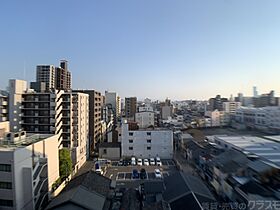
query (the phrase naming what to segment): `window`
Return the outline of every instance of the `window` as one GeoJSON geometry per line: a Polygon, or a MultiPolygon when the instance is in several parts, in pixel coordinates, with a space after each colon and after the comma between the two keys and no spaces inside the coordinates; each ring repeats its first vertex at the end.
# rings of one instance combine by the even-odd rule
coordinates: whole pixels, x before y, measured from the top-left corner
{"type": "Polygon", "coordinates": [[[129,139],[129,143],[133,143],[133,140],[131,139],[129,139]]]}
{"type": "Polygon", "coordinates": [[[147,135],[150,136],[151,136],[151,132],[147,132],[147,135]]]}
{"type": "Polygon", "coordinates": [[[147,139],[147,143],[151,143],[151,139],[147,139]]]}
{"type": "Polygon", "coordinates": [[[0,189],[12,189],[12,183],[10,182],[0,182],[0,189]]]}
{"type": "Polygon", "coordinates": [[[103,149],[103,154],[107,154],[107,149],[103,149]]]}
{"type": "Polygon", "coordinates": [[[151,150],[151,147],[149,146],[148,145],[147,150],[151,150]]]}
{"type": "Polygon", "coordinates": [[[11,172],[11,165],[9,164],[0,164],[0,171],[11,172]]]}
{"type": "Polygon", "coordinates": [[[133,150],[133,147],[129,147],[129,150],[133,150]]]}
{"type": "Polygon", "coordinates": [[[7,206],[12,207],[13,205],[13,201],[12,200],[8,200],[0,199],[0,206],[7,206]]]}
{"type": "Polygon", "coordinates": [[[129,132],[129,136],[133,136],[133,132],[129,132]]]}

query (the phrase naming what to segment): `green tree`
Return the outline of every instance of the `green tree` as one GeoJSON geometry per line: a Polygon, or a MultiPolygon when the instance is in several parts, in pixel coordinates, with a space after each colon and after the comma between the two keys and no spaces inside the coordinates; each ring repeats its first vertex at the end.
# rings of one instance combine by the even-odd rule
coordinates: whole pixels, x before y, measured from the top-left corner
{"type": "Polygon", "coordinates": [[[64,148],[60,150],[59,151],[59,171],[61,179],[65,179],[71,174],[72,170],[72,164],[71,155],[69,150],[65,148],[64,148]]]}

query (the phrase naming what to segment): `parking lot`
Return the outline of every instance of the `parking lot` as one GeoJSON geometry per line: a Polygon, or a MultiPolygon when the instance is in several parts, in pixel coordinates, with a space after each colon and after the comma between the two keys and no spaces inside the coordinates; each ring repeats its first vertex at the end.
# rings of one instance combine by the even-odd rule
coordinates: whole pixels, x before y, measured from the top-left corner
{"type": "Polygon", "coordinates": [[[142,165],[142,166],[137,165],[131,166],[133,165],[123,166],[118,166],[117,162],[112,162],[112,165],[107,167],[104,175],[109,178],[116,181],[117,188],[118,187],[135,187],[139,186],[139,184],[145,181],[159,180],[159,178],[156,178],[155,173],[155,169],[160,169],[163,179],[173,173],[177,171],[177,169],[174,161],[172,160],[161,160],[162,164],[162,166],[156,166],[152,165],[146,166],[142,165]],[[145,169],[146,173],[146,179],[140,179],[140,177],[135,179],[132,175],[132,170],[137,169],[139,173],[141,169],[145,169]]]}

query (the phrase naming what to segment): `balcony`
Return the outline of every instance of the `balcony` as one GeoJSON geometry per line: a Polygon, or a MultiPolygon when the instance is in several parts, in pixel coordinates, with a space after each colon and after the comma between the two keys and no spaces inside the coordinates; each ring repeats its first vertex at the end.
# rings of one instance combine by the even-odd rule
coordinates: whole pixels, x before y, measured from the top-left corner
{"type": "Polygon", "coordinates": [[[2,106],[7,106],[8,104],[8,102],[6,101],[2,101],[2,106]]]}

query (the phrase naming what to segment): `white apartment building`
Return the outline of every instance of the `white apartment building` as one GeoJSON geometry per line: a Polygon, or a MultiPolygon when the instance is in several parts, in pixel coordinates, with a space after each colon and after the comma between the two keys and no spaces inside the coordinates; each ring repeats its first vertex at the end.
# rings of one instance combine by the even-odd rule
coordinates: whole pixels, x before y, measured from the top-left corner
{"type": "Polygon", "coordinates": [[[241,102],[230,101],[228,102],[223,102],[223,109],[226,113],[235,114],[236,110],[240,108],[241,106],[241,102]]]}
{"type": "Polygon", "coordinates": [[[169,159],[173,157],[173,134],[172,130],[154,129],[149,129],[129,130],[129,126],[128,123],[124,122],[121,128],[122,129],[121,136],[121,147],[122,157],[129,157],[134,156],[138,158],[144,158],[155,157],[157,156],[163,159],[169,159]]]}
{"type": "Polygon", "coordinates": [[[52,184],[59,178],[59,165],[58,142],[58,135],[44,134],[45,135],[36,134],[28,136],[22,131],[17,133],[6,133],[4,138],[0,138],[0,210],[28,210],[39,209],[44,206],[48,200],[52,188],[52,184]]]}
{"type": "Polygon", "coordinates": [[[236,122],[243,125],[247,127],[253,128],[261,130],[265,132],[275,133],[279,133],[280,131],[280,107],[274,106],[269,107],[256,108],[250,107],[242,107],[237,110],[235,116],[235,122],[236,122]]]}
{"type": "Polygon", "coordinates": [[[54,89],[56,86],[56,79],[55,81],[56,75],[55,66],[53,65],[37,65],[36,70],[36,81],[39,82],[45,82],[46,84],[46,90],[54,89]]]}
{"type": "Polygon", "coordinates": [[[229,125],[230,119],[229,113],[228,113],[224,111],[221,111],[216,110],[212,111],[206,111],[205,113],[205,117],[211,118],[210,119],[211,123],[211,127],[224,126],[225,126],[229,125]]]}
{"type": "Polygon", "coordinates": [[[21,109],[22,95],[27,89],[27,82],[23,80],[20,80],[13,79],[9,80],[9,112],[10,130],[13,132],[21,131],[21,109]]]}
{"type": "Polygon", "coordinates": [[[111,104],[111,105],[115,112],[115,117],[120,117],[121,113],[121,100],[119,96],[118,96],[116,92],[111,92],[105,91],[105,104],[107,105],[111,104]]]}
{"type": "Polygon", "coordinates": [[[140,129],[141,128],[148,128],[150,126],[154,126],[154,118],[155,120],[154,112],[145,111],[143,112],[139,112],[135,113],[135,120],[137,123],[140,129]]]}

